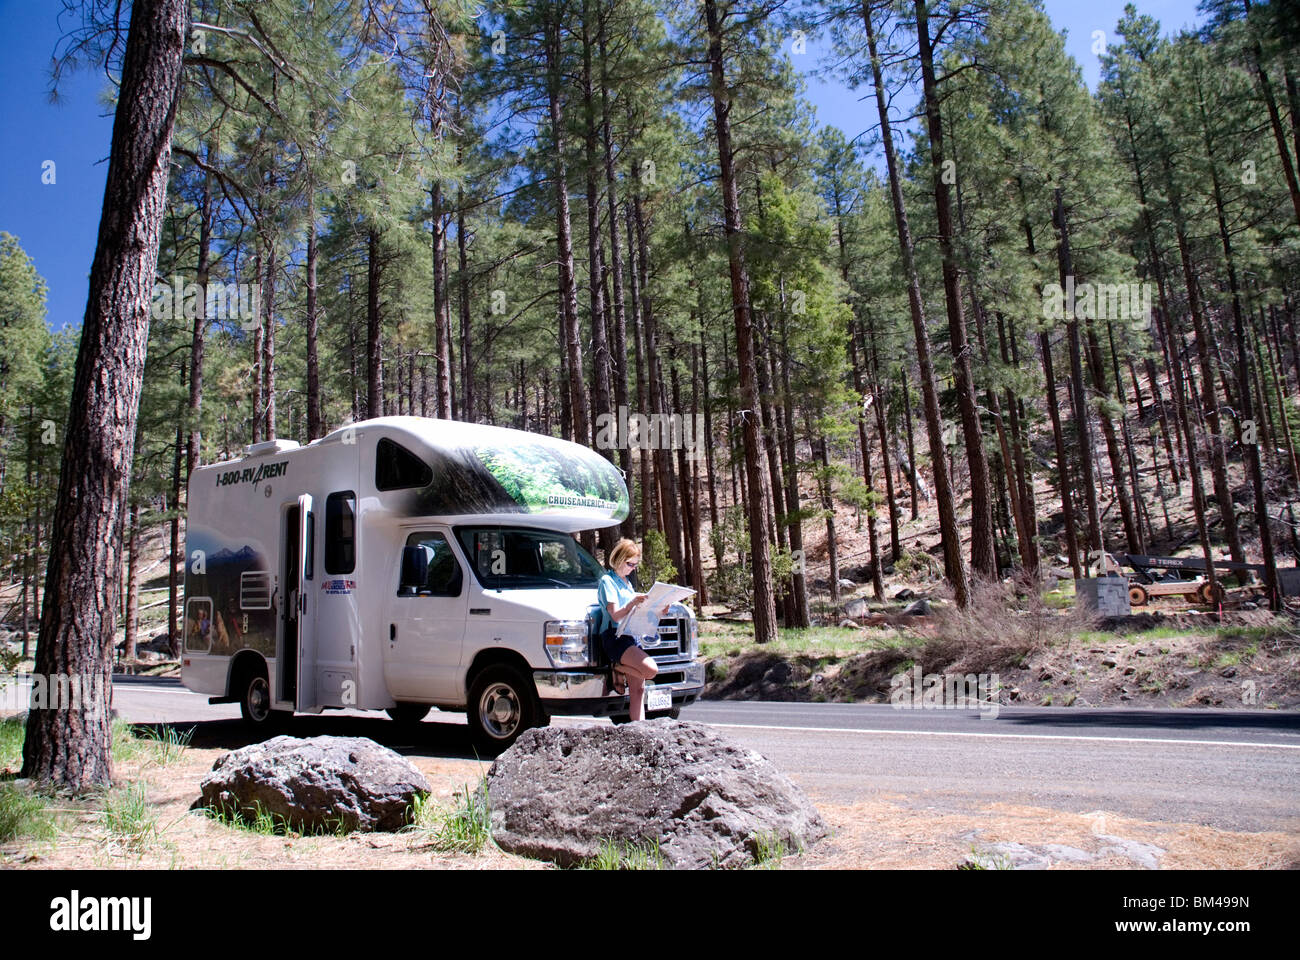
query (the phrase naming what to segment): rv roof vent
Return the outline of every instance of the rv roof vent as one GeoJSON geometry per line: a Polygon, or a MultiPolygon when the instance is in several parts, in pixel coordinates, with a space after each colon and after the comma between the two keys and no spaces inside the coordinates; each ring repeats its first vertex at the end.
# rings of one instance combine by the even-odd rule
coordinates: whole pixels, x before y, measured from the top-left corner
{"type": "Polygon", "coordinates": [[[276,439],[246,446],[244,453],[246,457],[255,457],[264,455],[281,453],[298,449],[300,445],[297,441],[282,439],[276,439]]]}

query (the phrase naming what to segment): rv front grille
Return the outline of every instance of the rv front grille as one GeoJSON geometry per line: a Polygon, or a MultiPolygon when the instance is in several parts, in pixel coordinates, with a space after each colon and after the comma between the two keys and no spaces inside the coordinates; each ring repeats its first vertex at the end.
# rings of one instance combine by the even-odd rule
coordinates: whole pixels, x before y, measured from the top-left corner
{"type": "Polygon", "coordinates": [[[678,659],[682,654],[682,645],[683,639],[686,635],[685,625],[678,619],[665,619],[659,624],[657,642],[653,643],[646,642],[643,649],[657,660],[668,659],[678,659]]]}

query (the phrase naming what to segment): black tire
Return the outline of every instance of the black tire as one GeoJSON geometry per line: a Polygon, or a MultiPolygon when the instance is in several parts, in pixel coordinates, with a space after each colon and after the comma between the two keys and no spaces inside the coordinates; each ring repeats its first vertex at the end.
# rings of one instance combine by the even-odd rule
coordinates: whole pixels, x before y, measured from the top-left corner
{"type": "Polygon", "coordinates": [[[404,702],[386,709],[386,712],[392,720],[401,725],[415,725],[422,722],[432,708],[426,704],[404,702]]]}
{"type": "Polygon", "coordinates": [[[647,712],[645,716],[648,719],[669,718],[675,720],[680,720],[681,707],[673,707],[672,709],[664,711],[647,712]]]}
{"type": "Polygon", "coordinates": [[[273,700],[265,666],[260,665],[243,670],[236,681],[234,692],[239,696],[241,714],[246,724],[256,731],[268,734],[283,727],[291,714],[286,712],[272,709],[273,700]]]}
{"type": "Polygon", "coordinates": [[[616,725],[622,725],[631,722],[630,714],[616,714],[610,716],[610,720],[616,725]]]}
{"type": "Polygon", "coordinates": [[[1141,584],[1131,584],[1129,588],[1129,597],[1131,606],[1145,606],[1148,602],[1149,598],[1147,590],[1141,584]]]}
{"type": "Polygon", "coordinates": [[[534,684],[517,669],[507,664],[494,664],[481,671],[475,678],[469,690],[467,717],[473,743],[481,751],[494,755],[507,749],[527,729],[546,725],[549,718],[541,707],[534,684]]]}

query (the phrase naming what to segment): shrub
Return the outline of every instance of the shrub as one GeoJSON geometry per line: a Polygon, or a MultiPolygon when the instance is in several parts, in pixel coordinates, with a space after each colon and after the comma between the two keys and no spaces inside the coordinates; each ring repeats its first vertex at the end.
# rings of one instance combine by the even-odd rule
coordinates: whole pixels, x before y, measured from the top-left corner
{"type": "Polygon", "coordinates": [[[643,538],[643,549],[638,580],[643,589],[648,589],[658,580],[670,584],[676,580],[678,572],[672,563],[664,534],[657,530],[647,530],[643,538]]]}

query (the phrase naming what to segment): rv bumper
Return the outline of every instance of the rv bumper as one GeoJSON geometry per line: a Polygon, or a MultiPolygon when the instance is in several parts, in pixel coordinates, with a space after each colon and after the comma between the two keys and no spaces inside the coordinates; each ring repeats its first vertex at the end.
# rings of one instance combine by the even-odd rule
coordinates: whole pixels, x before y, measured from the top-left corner
{"type": "MultiPolygon", "coordinates": [[[[608,671],[583,670],[579,671],[534,671],[534,681],[544,709],[552,715],[576,715],[606,716],[628,713],[628,696],[610,693],[610,676],[608,671]]],[[[703,663],[696,662],[660,663],[660,676],[669,682],[653,681],[656,690],[669,689],[672,695],[673,708],[678,708],[692,703],[699,698],[704,688],[705,668],[703,663]]]]}

